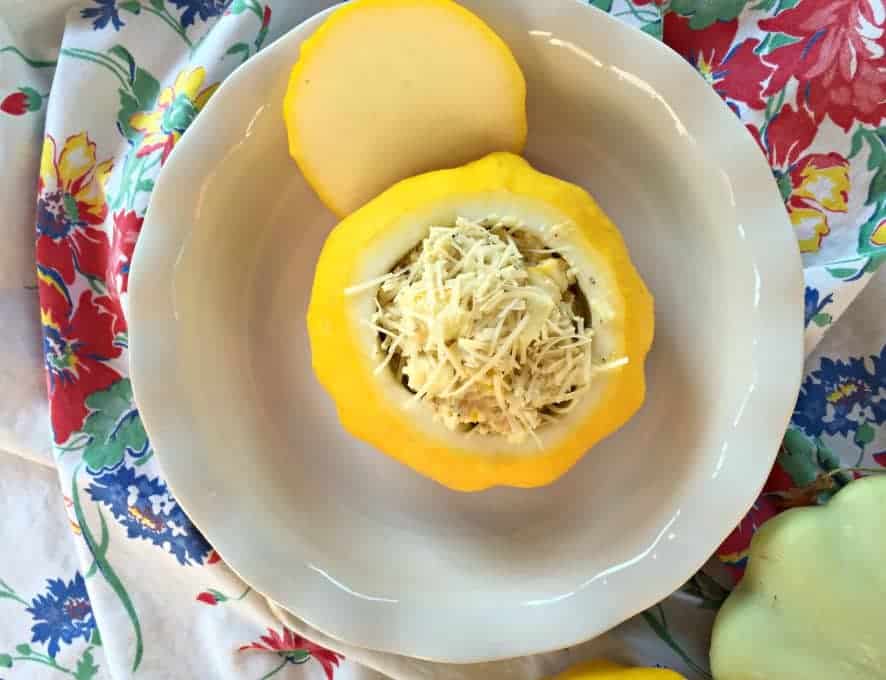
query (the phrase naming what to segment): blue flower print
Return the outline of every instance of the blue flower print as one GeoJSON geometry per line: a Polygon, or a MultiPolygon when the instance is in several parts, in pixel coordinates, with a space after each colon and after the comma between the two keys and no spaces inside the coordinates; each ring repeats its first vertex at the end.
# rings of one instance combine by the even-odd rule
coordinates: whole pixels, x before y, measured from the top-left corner
{"type": "Polygon", "coordinates": [[[860,426],[866,422],[880,424],[886,421],[886,345],[878,356],[870,357],[874,370],[870,371],[863,357],[851,358],[846,361],[822,357],[819,369],[811,372],[804,380],[793,416],[793,423],[805,431],[807,435],[817,437],[823,434],[847,436],[856,432],[860,426]]]}
{"type": "Polygon", "coordinates": [[[180,19],[181,27],[186,28],[195,23],[195,18],[199,17],[202,21],[206,21],[211,18],[222,14],[231,2],[231,0],[171,0],[174,5],[179,9],[184,9],[180,19]]]}
{"type": "Polygon", "coordinates": [[[808,327],[813,320],[818,316],[827,305],[833,302],[833,294],[829,294],[819,301],[820,295],[817,289],[808,286],[805,288],[804,305],[804,316],[805,326],[808,327]]]}
{"type": "Polygon", "coordinates": [[[81,17],[88,19],[93,19],[93,28],[97,30],[105,28],[110,22],[114,28],[117,32],[125,25],[120,17],[118,8],[116,5],[116,0],[93,0],[95,7],[88,7],[81,10],[81,17]]]}
{"type": "Polygon", "coordinates": [[[128,537],[149,540],[155,545],[168,549],[182,565],[201,564],[211,551],[210,546],[175,501],[164,482],[157,478],[151,479],[144,475],[137,475],[133,468],[122,466],[115,470],[101,475],[90,484],[88,491],[93,500],[107,506],[114,516],[127,530],[128,537]]]}
{"type": "Polygon", "coordinates": [[[48,655],[54,658],[60,650],[60,641],[70,645],[79,636],[88,642],[96,626],[91,605],[82,575],[78,572],[71,581],[66,584],[62,579],[48,579],[48,589],[46,594],[37,595],[27,609],[35,621],[32,627],[32,642],[48,642],[48,655]]]}
{"type": "Polygon", "coordinates": [[[882,349],[879,357],[875,356],[871,356],[874,367],[874,372],[875,386],[879,388],[878,393],[881,397],[873,401],[871,408],[874,416],[873,421],[879,425],[886,423],[886,391],[886,344],[882,349]]]}

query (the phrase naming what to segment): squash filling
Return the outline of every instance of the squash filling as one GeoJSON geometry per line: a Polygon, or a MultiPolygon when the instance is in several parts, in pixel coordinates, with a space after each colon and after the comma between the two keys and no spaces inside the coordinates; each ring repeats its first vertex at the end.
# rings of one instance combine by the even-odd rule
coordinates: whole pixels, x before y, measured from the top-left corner
{"type": "Polygon", "coordinates": [[[536,430],[568,413],[590,386],[596,372],[626,364],[626,359],[597,367],[593,360],[593,330],[588,303],[568,262],[516,219],[492,216],[477,222],[459,217],[452,226],[437,226],[381,280],[370,325],[378,332],[378,372],[389,368],[414,395],[413,400],[428,403],[437,419],[451,430],[503,437],[516,444],[536,436],[536,430]]]}

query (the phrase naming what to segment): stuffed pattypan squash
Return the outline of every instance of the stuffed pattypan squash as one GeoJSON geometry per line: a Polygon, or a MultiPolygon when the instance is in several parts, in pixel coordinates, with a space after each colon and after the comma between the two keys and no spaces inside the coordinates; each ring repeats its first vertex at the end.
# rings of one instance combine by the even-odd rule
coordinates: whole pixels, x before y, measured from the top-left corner
{"type": "Polygon", "coordinates": [[[648,668],[626,667],[610,662],[602,660],[598,660],[578,665],[551,679],[552,680],[682,680],[682,676],[671,670],[648,668]]]}
{"type": "Polygon", "coordinates": [[[644,401],[644,361],[653,336],[653,300],[632,264],[618,230],[583,189],[534,170],[524,159],[510,153],[496,153],[460,168],[432,172],[400,182],[339,223],[327,239],[317,265],[307,319],[315,375],[336,402],[341,423],[349,432],[422,474],[458,491],[474,491],[497,485],[532,487],[549,483],[570,468],[589,448],[625,423],[644,401]]]}
{"type": "Polygon", "coordinates": [[[886,680],[886,493],[886,477],[873,477],[852,482],[824,506],[790,510],[766,522],[753,537],[744,579],[725,602],[716,619],[711,648],[712,669],[716,680],[886,680]]]}

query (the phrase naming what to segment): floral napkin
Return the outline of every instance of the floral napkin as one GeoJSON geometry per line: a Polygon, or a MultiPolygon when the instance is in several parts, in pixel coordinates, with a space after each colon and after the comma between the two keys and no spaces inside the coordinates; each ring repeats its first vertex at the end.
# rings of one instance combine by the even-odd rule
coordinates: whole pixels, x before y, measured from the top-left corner
{"type": "Polygon", "coordinates": [[[330,3],[323,0],[40,0],[0,0],[0,213],[0,538],[0,678],[359,678],[540,678],[591,654],[677,669],[690,678],[708,678],[707,648],[714,612],[744,567],[750,537],[758,524],[788,507],[820,501],[857,475],[886,466],[886,286],[881,276],[866,288],[886,251],[886,12],[882,0],[595,0],[590,3],[662,39],[689,61],[742,120],[770,162],[804,256],[807,348],[811,354],[795,413],[764,494],[719,552],[719,560],[672,597],[592,643],[558,653],[479,667],[439,666],[352,648],[321,636],[271,606],[233,575],[169,494],[134,403],[128,375],[127,295],[129,267],[156,178],[179,139],[225,77],[279,35],[330,3]]]}

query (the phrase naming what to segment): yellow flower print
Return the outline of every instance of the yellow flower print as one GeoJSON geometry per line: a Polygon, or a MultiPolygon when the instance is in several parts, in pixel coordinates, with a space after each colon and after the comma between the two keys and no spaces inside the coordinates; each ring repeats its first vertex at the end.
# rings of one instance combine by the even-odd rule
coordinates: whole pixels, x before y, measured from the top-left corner
{"type": "Polygon", "coordinates": [[[811,154],[802,159],[789,173],[792,189],[787,204],[791,219],[796,231],[801,252],[806,253],[818,252],[823,238],[831,232],[826,212],[846,213],[848,209],[848,196],[850,185],[848,161],[837,153],[829,154],[811,154]]]}
{"type": "Polygon", "coordinates": [[[815,158],[802,169],[800,185],[795,188],[794,195],[807,198],[815,201],[825,209],[834,212],[847,212],[847,199],[849,187],[848,165],[840,159],[821,166],[817,165],[815,158]]]}
{"type": "MultiPolygon", "coordinates": [[[[91,141],[85,131],[68,138],[59,154],[54,137],[47,135],[42,149],[38,190],[42,193],[59,193],[62,203],[76,203],[76,215],[72,212],[71,216],[75,221],[82,221],[91,224],[98,224],[102,222],[107,212],[104,198],[104,189],[112,164],[110,160],[97,164],[95,143],[91,141]]],[[[70,210],[73,211],[75,206],[69,205],[70,210]]]]}
{"type": "Polygon", "coordinates": [[[144,135],[136,156],[142,157],[162,148],[161,164],[165,162],[178,140],[217,88],[218,83],[200,90],[205,78],[205,70],[202,66],[180,72],[173,85],[162,90],[155,108],[152,112],[137,112],[130,117],[129,123],[132,128],[144,135]]]}
{"type": "Polygon", "coordinates": [[[830,228],[825,214],[820,210],[815,208],[795,207],[789,207],[790,218],[796,232],[801,253],[818,252],[822,239],[830,233],[830,228]]]}
{"type": "Polygon", "coordinates": [[[850,187],[849,160],[839,153],[807,153],[815,141],[819,128],[810,112],[803,107],[795,108],[789,104],[778,110],[763,132],[753,125],[747,126],[764,151],[771,166],[795,230],[802,253],[814,253],[820,250],[822,241],[831,231],[829,221],[834,213],[847,213],[850,187]]]}
{"type": "Polygon", "coordinates": [[[45,137],[41,156],[36,215],[37,249],[38,263],[56,269],[68,284],[73,282],[76,269],[89,276],[102,277],[106,263],[108,244],[107,236],[101,226],[108,213],[105,196],[105,187],[113,165],[111,160],[97,162],[96,145],[84,131],[66,139],[60,151],[54,138],[50,134],[45,137]]]}

